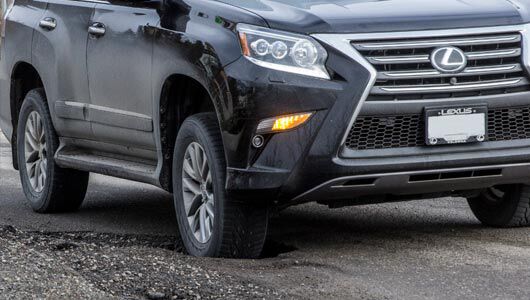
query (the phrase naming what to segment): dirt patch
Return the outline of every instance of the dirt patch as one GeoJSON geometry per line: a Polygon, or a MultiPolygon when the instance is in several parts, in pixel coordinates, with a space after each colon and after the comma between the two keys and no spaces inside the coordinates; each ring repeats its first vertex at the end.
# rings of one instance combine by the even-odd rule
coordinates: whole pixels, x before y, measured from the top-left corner
{"type": "Polygon", "coordinates": [[[174,237],[162,237],[104,234],[87,232],[65,233],[23,232],[11,226],[2,226],[0,232],[0,294],[9,298],[18,299],[38,295],[45,298],[67,298],[90,299],[108,298],[131,299],[204,299],[283,298],[287,297],[244,277],[239,277],[237,271],[231,270],[230,274],[219,270],[215,267],[221,261],[214,259],[198,259],[184,255],[174,237]]]}

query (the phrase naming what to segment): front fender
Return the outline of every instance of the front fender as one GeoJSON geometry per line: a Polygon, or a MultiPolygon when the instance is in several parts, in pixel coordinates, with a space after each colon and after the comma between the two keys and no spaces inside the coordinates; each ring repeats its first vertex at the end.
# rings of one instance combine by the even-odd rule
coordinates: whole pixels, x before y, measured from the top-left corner
{"type": "MultiPolygon", "coordinates": [[[[203,0],[183,1],[179,0],[168,0],[161,11],[160,24],[155,28],[153,54],[153,87],[155,134],[160,138],[160,113],[160,99],[166,78],[176,75],[182,75],[193,79],[201,84],[208,92],[215,108],[223,135],[223,141],[226,148],[234,127],[234,111],[238,106],[236,97],[231,93],[228,76],[224,73],[224,68],[241,57],[241,50],[235,27],[236,23],[248,23],[263,26],[267,26],[266,22],[260,17],[248,11],[226,4],[217,1],[203,0]]],[[[158,149],[162,149],[160,139],[157,137],[158,149]]],[[[229,164],[231,159],[226,158],[229,164]]]]}

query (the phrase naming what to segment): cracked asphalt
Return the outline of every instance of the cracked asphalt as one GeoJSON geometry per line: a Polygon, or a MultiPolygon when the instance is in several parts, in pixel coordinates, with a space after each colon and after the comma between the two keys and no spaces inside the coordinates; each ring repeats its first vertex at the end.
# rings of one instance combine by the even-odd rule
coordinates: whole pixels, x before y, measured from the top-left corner
{"type": "Polygon", "coordinates": [[[175,219],[170,195],[154,187],[92,174],[87,198],[80,211],[66,214],[44,215],[33,213],[24,200],[17,173],[12,169],[9,146],[3,136],[0,140],[0,299],[244,299],[248,298],[265,299],[499,299],[530,299],[530,228],[496,229],[482,227],[472,215],[463,199],[449,198],[344,208],[334,210],[315,204],[290,208],[273,217],[264,258],[256,260],[199,259],[182,254],[177,241],[175,219]]]}

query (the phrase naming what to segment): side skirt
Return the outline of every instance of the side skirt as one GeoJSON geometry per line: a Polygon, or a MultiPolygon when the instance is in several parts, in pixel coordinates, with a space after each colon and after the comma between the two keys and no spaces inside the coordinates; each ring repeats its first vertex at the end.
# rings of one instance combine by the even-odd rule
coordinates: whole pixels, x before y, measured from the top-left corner
{"type": "Polygon", "coordinates": [[[110,154],[85,149],[77,147],[68,146],[59,148],[55,156],[55,161],[60,167],[80,170],[90,172],[151,184],[160,187],[156,162],[130,157],[114,157],[110,154]]]}

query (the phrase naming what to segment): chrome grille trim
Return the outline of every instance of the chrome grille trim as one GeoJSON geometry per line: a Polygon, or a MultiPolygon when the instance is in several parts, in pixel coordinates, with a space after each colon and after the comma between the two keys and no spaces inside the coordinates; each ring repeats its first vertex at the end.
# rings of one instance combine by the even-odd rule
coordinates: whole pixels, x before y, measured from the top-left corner
{"type": "Polygon", "coordinates": [[[520,48],[515,48],[517,49],[495,50],[491,51],[471,52],[467,54],[466,55],[469,61],[470,60],[490,59],[493,58],[502,58],[515,57],[520,56],[522,52],[520,48]]]}
{"type": "Polygon", "coordinates": [[[412,41],[377,42],[363,43],[353,43],[352,45],[358,50],[364,51],[377,50],[392,50],[416,48],[428,48],[442,46],[460,46],[477,45],[498,44],[513,43],[520,42],[521,38],[520,34],[511,34],[509,35],[475,37],[457,38],[453,39],[449,38],[431,39],[412,41]]]}
{"type": "Polygon", "coordinates": [[[407,56],[391,56],[383,57],[385,56],[377,57],[367,57],[367,60],[371,63],[376,65],[383,64],[394,64],[417,63],[428,63],[429,61],[429,55],[409,55],[407,56]]]}
{"type": "Polygon", "coordinates": [[[523,38],[521,43],[522,47],[521,53],[523,68],[528,71],[530,68],[530,24],[522,25],[470,28],[416,31],[394,32],[367,33],[347,34],[312,34],[312,37],[330,46],[348,57],[366,69],[369,73],[369,81],[364,90],[355,107],[348,125],[344,130],[340,146],[337,150],[336,157],[340,161],[340,152],[344,147],[349,133],[361,111],[362,107],[370,95],[371,88],[375,85],[377,77],[377,71],[372,64],[353,47],[351,45],[351,41],[360,41],[403,38],[444,37],[451,36],[481,34],[494,34],[501,33],[520,32],[523,38]]]}
{"type": "Polygon", "coordinates": [[[511,87],[518,87],[527,85],[530,83],[526,78],[522,77],[521,78],[475,82],[463,84],[454,84],[456,85],[448,84],[427,85],[417,86],[391,86],[373,87],[371,91],[372,95],[389,95],[402,94],[425,93],[447,93],[465,91],[470,91],[488,89],[495,89],[511,87]]]}
{"type": "MultiPolygon", "coordinates": [[[[436,70],[430,70],[426,70],[408,71],[383,72],[379,72],[377,76],[377,80],[408,79],[428,78],[449,77],[455,77],[455,74],[443,74],[436,70]]],[[[469,67],[465,69],[458,75],[461,76],[497,74],[519,72],[523,70],[522,66],[518,63],[514,64],[498,65],[491,66],[473,67],[469,67]]]]}
{"type": "MultiPolygon", "coordinates": [[[[396,64],[419,63],[430,63],[429,55],[405,55],[403,56],[383,56],[367,57],[367,60],[371,63],[376,65],[385,64],[396,64]]],[[[468,60],[476,60],[496,58],[503,58],[516,57],[521,55],[521,48],[515,49],[497,50],[487,51],[470,52],[466,54],[468,60]]]]}
{"type": "Polygon", "coordinates": [[[435,98],[455,98],[469,96],[466,92],[474,92],[476,97],[486,93],[502,94],[530,90],[530,84],[526,78],[522,64],[522,34],[518,31],[507,33],[487,33],[437,37],[421,37],[393,38],[351,42],[352,47],[361,54],[365,56],[367,61],[375,68],[377,73],[375,86],[371,90],[368,101],[401,101],[414,100],[419,101],[435,98]],[[462,71],[454,73],[449,72],[445,73],[436,69],[431,61],[430,56],[438,47],[457,46],[467,58],[466,66],[462,71]]]}

